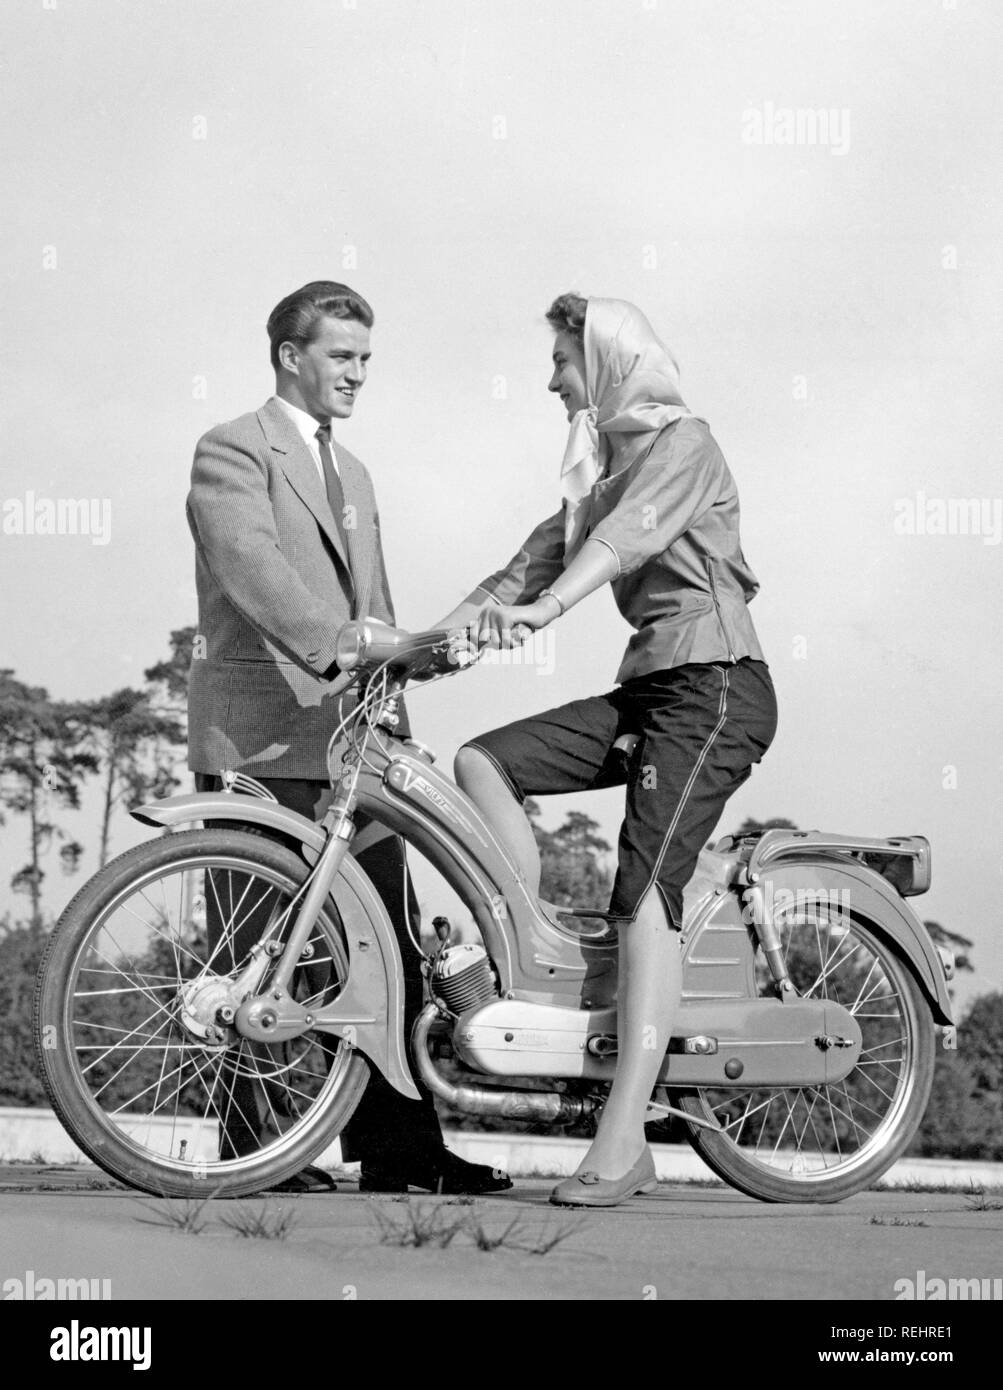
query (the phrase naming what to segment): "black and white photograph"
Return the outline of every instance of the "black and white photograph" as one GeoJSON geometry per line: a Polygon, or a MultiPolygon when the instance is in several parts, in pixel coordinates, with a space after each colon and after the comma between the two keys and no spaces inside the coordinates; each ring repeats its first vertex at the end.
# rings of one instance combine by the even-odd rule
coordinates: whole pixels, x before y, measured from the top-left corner
{"type": "Polygon", "coordinates": [[[199,1352],[210,1375],[283,1366],[281,1332],[261,1359],[252,1305],[265,1302],[301,1333],[321,1302],[341,1336],[359,1302],[680,1302],[762,1347],[774,1321],[787,1364],[977,1365],[1003,1286],[1003,872],[1001,329],[1003,322],[1003,8],[987,0],[9,0],[3,6],[3,444],[0,487],[0,1303],[30,1365],[177,1374],[193,1364],[168,1304],[225,1304],[237,1344],[199,1352]]]}

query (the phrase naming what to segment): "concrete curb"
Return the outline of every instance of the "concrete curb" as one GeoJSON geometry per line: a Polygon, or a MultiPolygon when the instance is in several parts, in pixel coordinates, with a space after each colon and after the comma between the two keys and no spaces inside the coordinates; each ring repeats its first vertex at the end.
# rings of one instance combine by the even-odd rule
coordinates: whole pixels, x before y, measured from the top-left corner
{"type": "MultiPolygon", "coordinates": [[[[574,1172],[587,1148],[587,1141],[555,1136],[528,1136],[448,1130],[445,1137],[451,1149],[465,1159],[503,1169],[514,1177],[562,1178],[574,1172]]],[[[62,1164],[88,1161],[68,1136],[51,1110],[0,1107],[0,1162],[28,1162],[62,1164]]],[[[965,1189],[971,1187],[1003,1187],[1003,1163],[921,1158],[900,1159],[879,1183],[883,1189],[917,1184],[965,1189]]],[[[717,1180],[689,1145],[652,1145],[657,1175],[661,1181],[712,1182],[717,1180]]],[[[317,1160],[321,1167],[342,1168],[340,1147],[336,1140],[317,1160]]]]}

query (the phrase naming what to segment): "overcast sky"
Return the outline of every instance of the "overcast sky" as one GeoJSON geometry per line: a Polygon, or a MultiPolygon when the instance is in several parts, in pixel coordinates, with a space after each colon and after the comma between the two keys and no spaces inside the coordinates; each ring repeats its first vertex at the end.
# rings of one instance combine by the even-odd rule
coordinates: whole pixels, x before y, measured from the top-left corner
{"type": "MultiPolygon", "coordinates": [[[[37,0],[7,9],[2,121],[7,147],[3,226],[3,520],[37,499],[94,499],[97,535],[0,534],[4,664],[60,697],[91,697],[134,682],[167,651],[168,631],[195,621],[193,554],[183,509],[194,442],[208,426],[261,405],[272,389],[264,321],[281,296],[309,278],[348,279],[376,308],[370,380],[340,437],[372,470],[400,623],[427,626],[500,562],[557,502],[565,415],[548,392],[550,338],[542,312],[567,289],[636,301],[680,360],[686,401],[709,421],[740,486],[744,549],[763,586],[752,610],[777,686],[781,725],[771,753],[724,813],[721,834],[749,815],[861,835],[924,833],[933,842],[934,888],[916,907],[976,940],[977,990],[1003,987],[1001,912],[1001,391],[1000,6],[989,1],[678,3],[674,0],[290,0],[276,1],[37,0]],[[934,529],[953,498],[985,504],[948,517],[948,535],[934,529]]],[[[628,634],[607,591],[557,623],[529,665],[485,667],[414,695],[415,730],[447,763],[464,738],[515,717],[610,687],[628,634]]],[[[548,824],[577,803],[616,840],[620,792],[549,803],[548,824]]],[[[3,832],[2,882],[24,856],[16,819],[3,832]]],[[[69,889],[52,860],[48,903],[57,910],[69,889]]],[[[122,822],[117,848],[148,833],[122,822]]]]}

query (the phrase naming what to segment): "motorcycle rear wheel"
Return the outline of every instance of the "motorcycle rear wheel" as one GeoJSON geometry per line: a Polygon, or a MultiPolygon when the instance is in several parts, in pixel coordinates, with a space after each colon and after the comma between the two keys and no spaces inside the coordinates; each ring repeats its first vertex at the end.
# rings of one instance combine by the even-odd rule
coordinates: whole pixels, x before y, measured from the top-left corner
{"type": "MultiPolygon", "coordinates": [[[[315,1030],[285,1042],[253,1043],[221,1023],[218,1008],[235,1002],[225,994],[227,978],[238,970],[265,919],[277,942],[288,932],[292,902],[309,871],[297,854],[267,837],[230,828],[176,832],[131,849],[108,864],[76,894],[53,929],[35,984],[35,1039],[37,1060],[53,1109],[76,1144],[107,1173],[131,1187],[163,1197],[244,1197],[300,1172],[342,1130],[361,1099],[370,1074],[366,1060],[334,1035],[315,1030]],[[250,937],[246,928],[252,912],[257,916],[250,937]],[[216,941],[209,945],[209,912],[216,941]]],[[[308,961],[298,966],[292,987],[301,1002],[329,1003],[347,978],[348,960],[339,924],[328,903],[312,934],[308,961]]]]}
{"type": "MultiPolygon", "coordinates": [[[[870,924],[828,905],[799,908],[777,921],[788,967],[799,993],[805,997],[835,999],[854,1015],[864,1034],[860,1056],[852,1071],[839,1083],[798,1088],[748,1090],[717,1088],[676,1094],[676,1104],[690,1115],[719,1122],[721,1131],[688,1127],[687,1139],[712,1170],[737,1190],[764,1201],[783,1203],[825,1203],[841,1201],[873,1185],[907,1147],[922,1120],[932,1085],[936,1043],[930,1008],[914,975],[895,948],[870,924]]],[[[766,966],[757,953],[757,975],[764,989],[769,988],[766,966]]]]}

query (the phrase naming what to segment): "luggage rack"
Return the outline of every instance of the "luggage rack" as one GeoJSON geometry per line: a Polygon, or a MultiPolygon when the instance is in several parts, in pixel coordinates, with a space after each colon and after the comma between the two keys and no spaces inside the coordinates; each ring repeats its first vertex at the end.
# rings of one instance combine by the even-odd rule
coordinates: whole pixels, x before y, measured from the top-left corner
{"type": "Polygon", "coordinates": [[[904,897],[927,892],[931,882],[931,846],[924,836],[904,836],[876,838],[843,835],[815,830],[807,831],[773,828],[756,836],[726,837],[715,845],[716,852],[748,849],[747,878],[754,883],[766,866],[778,860],[817,853],[829,858],[852,858],[881,875],[904,897]]]}

